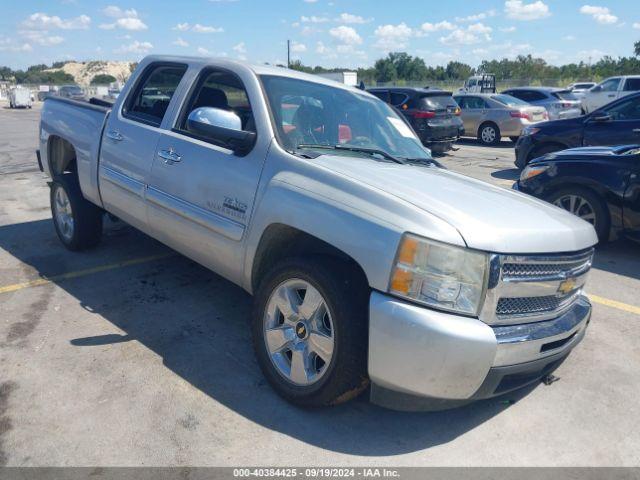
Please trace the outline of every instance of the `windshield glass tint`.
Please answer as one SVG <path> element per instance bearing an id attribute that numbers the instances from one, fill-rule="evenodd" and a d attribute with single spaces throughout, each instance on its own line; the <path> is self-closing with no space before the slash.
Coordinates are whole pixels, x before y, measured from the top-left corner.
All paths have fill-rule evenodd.
<path id="1" fill-rule="evenodd" d="M 505 105 L 511 106 L 520 105 L 528 105 L 528 103 L 512 96 L 503 94 L 493 95 L 491 98 Z"/>
<path id="2" fill-rule="evenodd" d="M 406 122 L 388 105 L 379 99 L 359 92 L 286 77 L 264 75 L 260 77 L 275 121 L 275 128 L 279 142 L 286 150 L 296 150 L 301 145 L 339 145 L 381 150 L 396 157 L 428 159 L 430 154 L 422 145 Z M 317 149 L 317 153 L 326 154 L 331 151 Z"/>
<path id="3" fill-rule="evenodd" d="M 578 100 L 578 98 L 571 91 L 565 90 L 567 91 L 557 91 L 552 93 L 552 95 L 561 100 L 568 100 L 566 101 Z"/>
<path id="4" fill-rule="evenodd" d="M 458 106 L 457 104 L 451 95 L 439 95 L 435 96 L 425 96 L 420 98 L 418 102 L 419 108 L 432 111 L 445 111 L 452 108 L 454 109 Z"/>

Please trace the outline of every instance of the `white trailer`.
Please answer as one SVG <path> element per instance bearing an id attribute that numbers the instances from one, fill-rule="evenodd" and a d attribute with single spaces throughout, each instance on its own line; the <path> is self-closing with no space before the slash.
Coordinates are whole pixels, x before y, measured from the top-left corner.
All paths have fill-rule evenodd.
<path id="1" fill-rule="evenodd" d="M 9 102 L 10 108 L 32 108 L 32 99 L 30 90 L 25 88 L 17 87 L 11 89 L 9 93 Z"/>
<path id="2" fill-rule="evenodd" d="M 321 73 L 317 74 L 318 76 L 332 80 L 350 86 L 357 86 L 358 84 L 357 72 L 349 71 L 343 72 L 335 72 Z"/>

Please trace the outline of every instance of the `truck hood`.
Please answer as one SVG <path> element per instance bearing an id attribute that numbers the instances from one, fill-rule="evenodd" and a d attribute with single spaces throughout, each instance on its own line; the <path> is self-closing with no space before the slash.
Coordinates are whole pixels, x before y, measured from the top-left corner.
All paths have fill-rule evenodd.
<path id="1" fill-rule="evenodd" d="M 552 205 L 521 193 L 508 190 L 433 166 L 392 164 L 371 159 L 333 155 L 322 155 L 315 159 L 317 163 L 339 174 L 346 176 L 411 204 L 420 209 L 445 221 L 457 229 L 469 247 L 481 250 L 502 253 L 541 253 L 577 251 L 593 246 L 597 241 L 596 233 L 590 224 Z"/>

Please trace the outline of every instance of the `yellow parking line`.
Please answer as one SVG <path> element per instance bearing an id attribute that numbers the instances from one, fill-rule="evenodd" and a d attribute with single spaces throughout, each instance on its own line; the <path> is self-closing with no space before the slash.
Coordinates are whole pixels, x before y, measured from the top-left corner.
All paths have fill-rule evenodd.
<path id="1" fill-rule="evenodd" d="M 41 278 L 25 282 L 0 287 L 0 294 L 12 292 L 27 288 L 45 285 L 63 280 L 71 279 L 134 265 L 142 264 L 161 259 L 171 257 L 174 253 L 161 254 L 117 262 L 86 269 L 69 272 L 62 274 L 53 276 L 46 278 Z"/>
<path id="2" fill-rule="evenodd" d="M 613 308 L 640 315 L 640 307 L 631 305 L 621 302 L 609 299 L 592 294 L 588 294 L 589 299 L 593 302 Z"/>

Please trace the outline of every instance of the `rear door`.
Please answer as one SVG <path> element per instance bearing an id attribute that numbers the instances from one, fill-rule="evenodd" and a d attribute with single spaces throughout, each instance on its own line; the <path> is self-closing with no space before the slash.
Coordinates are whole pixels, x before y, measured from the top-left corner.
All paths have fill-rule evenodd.
<path id="1" fill-rule="evenodd" d="M 235 278 L 243 269 L 240 244 L 251 214 L 258 183 L 268 146 L 269 136 L 264 125 L 252 150 L 244 156 L 238 156 L 223 143 L 200 135 L 190 130 L 187 124 L 188 114 L 199 107 L 210 107 L 234 112 L 241 118 L 243 130 L 257 132 L 251 105 L 259 102 L 258 98 L 250 99 L 241 78 L 231 71 L 212 68 L 206 68 L 200 72 L 175 121 L 164 131 L 158 141 L 147 193 L 149 223 L 155 237 L 228 278 Z"/>
<path id="2" fill-rule="evenodd" d="M 589 117 L 585 126 L 583 142 L 585 146 L 612 146 L 630 144 L 640 144 L 640 94 L 631 98 L 623 99 L 613 105 L 603 107 Z M 594 119 L 608 115 L 609 120 L 603 121 L 597 121 Z"/>
<path id="3" fill-rule="evenodd" d="M 187 69 L 186 65 L 169 63 L 150 64 L 141 75 L 118 111 L 111 114 L 104 131 L 101 149 L 99 169 L 100 192 L 104 206 L 110 212 L 142 230 L 146 230 L 147 222 L 145 195 L 145 189 L 151 169 L 157 143 L 161 134 L 160 127 L 176 90 Z"/>

